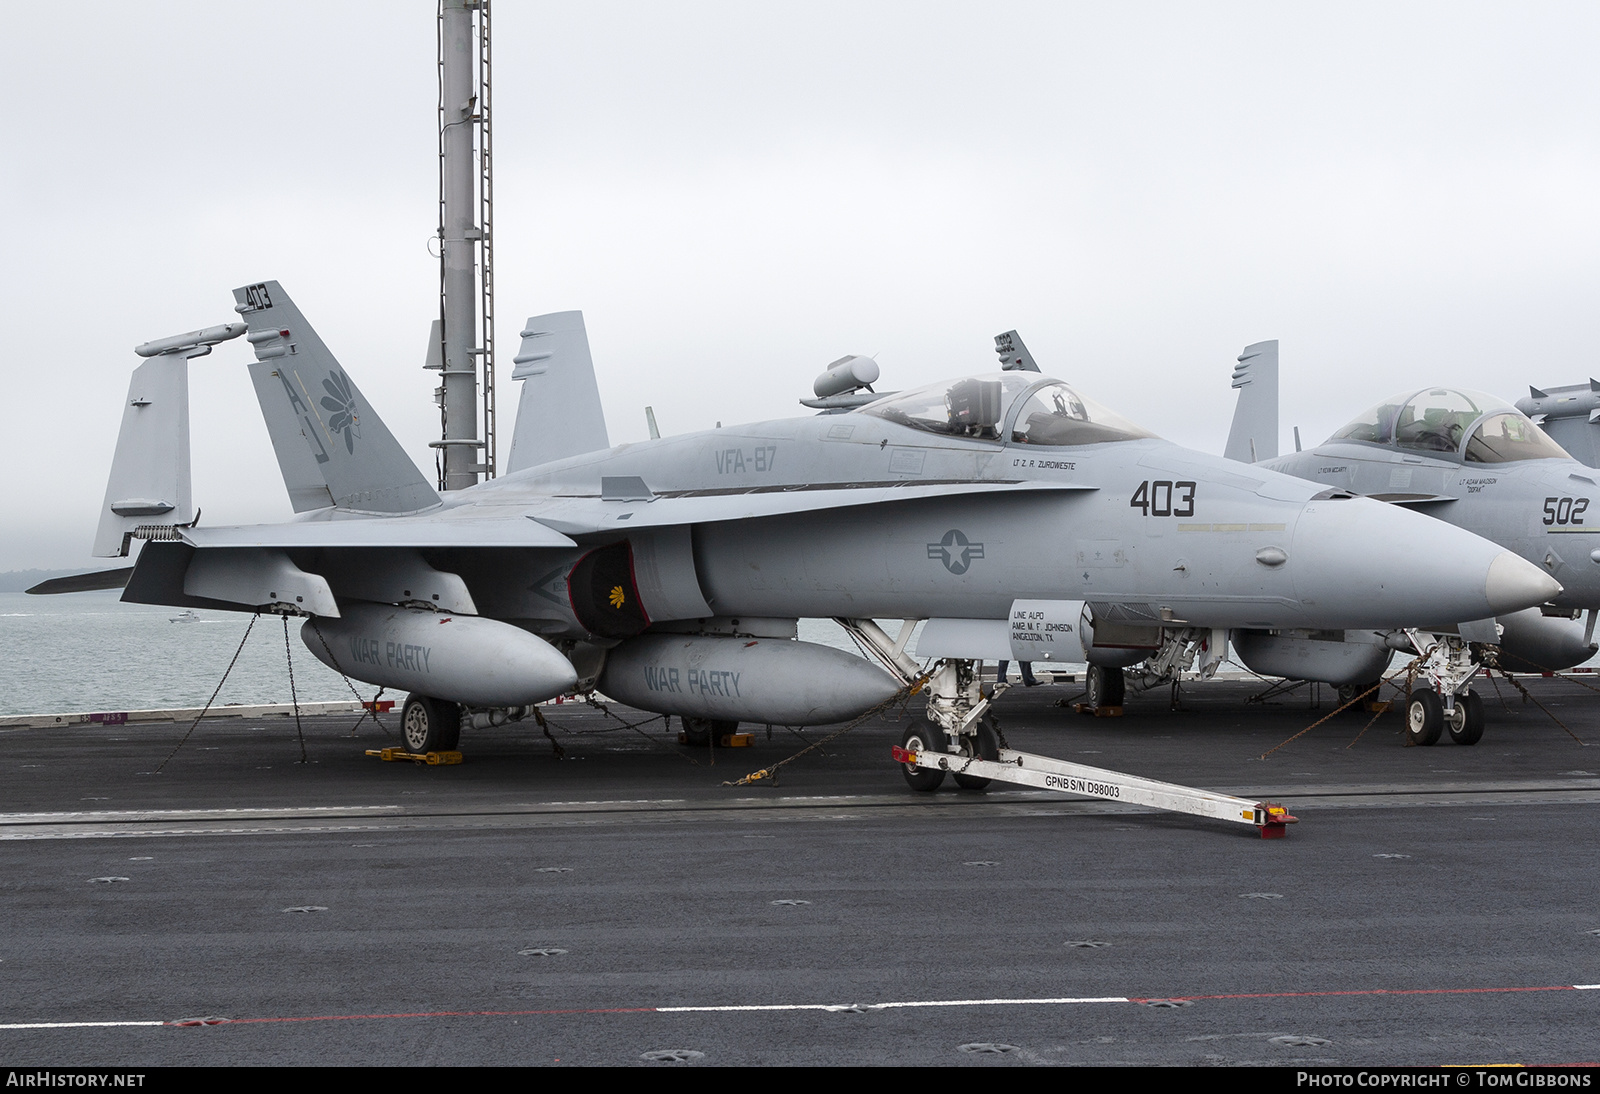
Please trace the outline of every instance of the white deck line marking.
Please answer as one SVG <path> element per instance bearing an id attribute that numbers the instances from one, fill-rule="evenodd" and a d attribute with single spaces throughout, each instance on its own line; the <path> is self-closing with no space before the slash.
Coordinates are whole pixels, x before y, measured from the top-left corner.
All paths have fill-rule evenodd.
<path id="1" fill-rule="evenodd" d="M 234 1019 L 238 1024 L 408 1018 L 621 1013 L 703 1013 L 837 1011 L 859 1007 L 869 1011 L 916 1008 L 1134 1003 L 1134 997 L 1052 997 L 898 1001 L 869 1004 L 769 1004 L 680 1006 L 580 1009 L 571 1011 L 520 1011 L 326 1015 L 318 1017 L 263 1017 Z M 1381 990 L 1271 993 L 1257 996 L 1192 996 L 1180 998 L 1217 1000 L 1342 996 L 1354 995 L 1395 996 L 1489 992 L 1534 992 L 1600 989 L 1599 983 L 1518 988 Z M 85 1021 L 67 1022 L 0 1023 L 0 1030 L 12 1030 L 172 1026 L 169 1021 Z"/>
<path id="2" fill-rule="evenodd" d="M 0 1024 L 0 1030 L 79 1028 L 93 1027 L 162 1026 L 168 1024 L 161 1021 L 99 1021 L 97 1022 L 53 1022 Z"/>
<path id="3" fill-rule="evenodd" d="M 851 1005 L 859 1005 L 869 1010 L 940 1007 L 954 1007 L 1000 1005 L 1053 1005 L 1107 1003 L 1127 1003 L 1131 1001 L 1128 997 L 1061 997 L 1057 998 L 1011 998 L 921 1001 L 903 1001 L 869 1004 L 788 1004 L 657 1007 L 651 1009 L 661 1013 L 706 1012 L 747 1012 L 770 1011 L 832 1010 Z"/>
<path id="4" fill-rule="evenodd" d="M 1127 997 L 1062 997 L 1056 998 L 990 999 L 977 1000 L 921 1001 L 892 1002 L 870 1005 L 872 1009 L 962 1006 L 1003 1005 L 1046 1005 L 1112 1003 L 1127 1003 L 1132 1001 Z"/>

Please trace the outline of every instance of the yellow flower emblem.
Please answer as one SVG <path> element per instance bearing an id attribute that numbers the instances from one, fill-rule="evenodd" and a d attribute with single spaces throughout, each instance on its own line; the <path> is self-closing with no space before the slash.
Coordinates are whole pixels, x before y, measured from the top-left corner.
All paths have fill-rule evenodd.
<path id="1" fill-rule="evenodd" d="M 625 603 L 625 597 L 623 589 L 620 585 L 612 588 L 609 594 L 609 600 L 613 608 L 619 608 Z"/>

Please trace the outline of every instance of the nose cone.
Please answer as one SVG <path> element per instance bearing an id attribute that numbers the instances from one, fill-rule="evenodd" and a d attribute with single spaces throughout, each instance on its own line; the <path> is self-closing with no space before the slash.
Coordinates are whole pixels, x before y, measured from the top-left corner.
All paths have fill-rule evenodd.
<path id="1" fill-rule="evenodd" d="M 1533 564 L 1509 551 L 1502 551 L 1490 564 L 1484 588 L 1485 595 L 1494 615 L 1509 613 L 1551 600 L 1562 591 L 1561 585 Z"/>
<path id="2" fill-rule="evenodd" d="M 1494 543 L 1439 520 L 1400 507 L 1362 498 L 1314 500 L 1306 504 L 1296 524 L 1288 566 L 1309 627 L 1382 628 L 1440 625 L 1476 620 L 1542 604 L 1560 591 L 1560 585 L 1536 567 Z"/>

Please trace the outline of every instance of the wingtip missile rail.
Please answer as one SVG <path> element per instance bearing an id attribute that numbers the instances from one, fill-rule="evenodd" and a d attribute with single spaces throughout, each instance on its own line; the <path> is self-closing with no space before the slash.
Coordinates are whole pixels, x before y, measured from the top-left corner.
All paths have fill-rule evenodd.
<path id="1" fill-rule="evenodd" d="M 185 351 L 201 350 L 188 356 L 200 356 L 210 352 L 210 347 L 238 337 L 248 329 L 248 324 L 235 322 L 201 329 L 147 342 L 135 347 L 134 351 L 138 356 L 147 358 Z"/>

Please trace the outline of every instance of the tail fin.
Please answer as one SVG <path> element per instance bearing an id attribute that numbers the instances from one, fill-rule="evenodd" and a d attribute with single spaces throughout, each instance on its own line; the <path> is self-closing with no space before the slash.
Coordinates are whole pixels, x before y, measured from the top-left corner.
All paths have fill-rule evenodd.
<path id="1" fill-rule="evenodd" d="M 512 378 L 523 382 L 511 447 L 506 463 L 508 473 L 560 459 L 609 448 L 610 444 L 581 310 L 532 317 L 525 324 Z"/>
<path id="2" fill-rule="evenodd" d="M 141 525 L 177 525 L 192 520 L 187 369 L 189 360 L 183 354 L 168 354 L 144 362 L 133 372 L 93 550 L 95 557 L 126 556 L 130 536 Z"/>
<path id="3" fill-rule="evenodd" d="M 1001 361 L 1002 370 L 1040 372 L 1039 368 L 1015 329 L 995 336 L 995 350 Z"/>
<path id="4" fill-rule="evenodd" d="M 1232 386 L 1240 391 L 1224 457 L 1249 464 L 1278 456 L 1279 413 L 1278 340 L 1271 340 L 1247 346 L 1238 358 L 1238 364 L 1233 373 Z"/>
<path id="5" fill-rule="evenodd" d="M 93 550 L 95 557 L 127 556 L 131 538 L 178 538 L 174 528 L 193 520 L 188 392 L 188 360 L 211 353 L 212 346 L 245 333 L 245 324 L 232 323 L 144 343 L 134 352 L 147 359 L 132 375 Z"/>
<path id="6" fill-rule="evenodd" d="M 237 311 L 245 319 L 257 360 L 249 370 L 295 512 L 333 505 L 372 512 L 411 512 L 439 503 L 439 498 L 341 366 L 278 283 L 271 281 L 236 289 Z"/>

